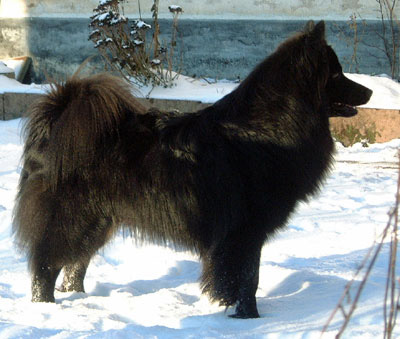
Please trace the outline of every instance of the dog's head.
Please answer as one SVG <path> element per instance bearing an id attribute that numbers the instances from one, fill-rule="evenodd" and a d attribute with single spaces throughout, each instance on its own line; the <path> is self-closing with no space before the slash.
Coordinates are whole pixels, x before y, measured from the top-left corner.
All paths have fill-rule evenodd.
<path id="1" fill-rule="evenodd" d="M 319 59 L 318 63 L 322 63 L 326 72 L 323 72 L 325 75 L 320 83 L 320 87 L 321 94 L 327 102 L 330 117 L 349 117 L 354 116 L 357 112 L 356 106 L 364 104 L 368 102 L 372 94 L 371 90 L 347 78 L 343 73 L 342 67 L 339 62 L 338 58 L 332 47 L 326 44 L 325 39 L 325 25 L 322 20 L 316 25 L 311 21 L 307 23 L 305 30 L 306 43 L 312 46 L 314 50 L 319 49 L 318 55 Z"/>

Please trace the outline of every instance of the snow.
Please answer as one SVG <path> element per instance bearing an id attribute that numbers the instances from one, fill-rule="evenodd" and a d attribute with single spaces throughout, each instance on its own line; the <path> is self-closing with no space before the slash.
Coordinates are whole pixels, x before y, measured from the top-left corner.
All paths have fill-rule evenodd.
<path id="1" fill-rule="evenodd" d="M 89 38 L 91 38 L 95 36 L 99 36 L 100 34 L 100 30 L 98 29 L 94 29 L 96 30 L 91 31 L 89 35 Z"/>
<path id="2" fill-rule="evenodd" d="M 32 84 L 28 85 L 22 84 L 16 80 L 15 79 L 11 79 L 3 75 L 0 75 L 0 94 L 7 93 L 28 93 L 41 94 L 45 92 L 48 87 L 49 86 Z"/>
<path id="3" fill-rule="evenodd" d="M 9 73 L 14 73 L 14 70 L 6 65 L 4 62 L 0 61 L 0 74 Z"/>
<path id="4" fill-rule="evenodd" d="M 175 13 L 181 13 L 182 11 L 182 7 L 177 5 L 171 5 L 168 7 L 170 12 Z"/>
<path id="5" fill-rule="evenodd" d="M 224 80 L 215 81 L 206 79 L 195 79 L 183 75 L 179 75 L 174 82 L 173 86 L 169 88 L 160 87 L 143 87 L 134 90 L 134 93 L 142 97 L 148 97 L 158 99 L 191 100 L 206 103 L 213 103 L 229 93 L 239 85 L 235 82 Z M 385 75 L 377 76 L 373 76 L 360 74 L 346 73 L 349 78 L 362 84 L 373 90 L 373 94 L 369 102 L 361 107 L 370 108 L 392 109 L 396 110 L 400 110 L 400 83 L 396 82 Z M 0 75 L 0 94 L 5 92 L 20 93 L 45 93 L 48 89 L 48 85 L 38 85 L 34 84 L 26 85 L 22 84 L 15 80 L 7 78 L 6 76 Z M 140 40 L 135 42 L 139 45 Z"/>
<path id="6" fill-rule="evenodd" d="M 117 15 L 110 21 L 110 25 L 115 25 L 123 22 L 127 22 L 127 18 L 125 16 L 121 15 L 117 14 L 119 15 Z"/>
<path id="7" fill-rule="evenodd" d="M 261 319 L 236 320 L 226 317 L 232 312 L 209 302 L 201 293 L 197 282 L 201 268 L 196 255 L 153 245 L 140 245 L 119 233 L 112 243 L 96 255 L 89 268 L 86 280 L 86 293 L 56 293 L 57 304 L 34 304 L 30 302 L 30 279 L 26 266 L 26 259 L 14 250 L 11 235 L 11 215 L 20 172 L 19 159 L 22 149 L 20 137 L 21 120 L 0 121 L 0 338 L 199 338 L 318 338 L 324 324 L 338 300 L 346 283 L 352 276 L 367 250 L 386 224 L 388 210 L 393 205 L 396 182 L 396 153 L 400 146 L 400 139 L 363 148 L 358 145 L 351 148 L 344 148 L 338 145 L 337 163 L 320 195 L 308 204 L 302 204 L 286 229 L 264 247 L 261 260 L 260 281 L 257 297 Z M 389 248 L 386 244 L 344 338 L 372 338 L 382 333 L 382 299 Z M 340 325 L 339 317 L 324 337 L 331 338 Z"/>
<path id="8" fill-rule="evenodd" d="M 181 6 L 175 5 L 171 5 L 168 7 L 172 10 L 176 10 L 181 9 Z"/>
<path id="9" fill-rule="evenodd" d="M 97 21 L 101 22 L 106 20 L 107 18 L 108 20 L 111 14 L 110 13 L 112 12 L 105 12 L 107 13 L 102 13 L 98 15 L 93 18 L 93 21 Z"/>
<path id="10" fill-rule="evenodd" d="M 238 84 L 231 81 L 224 80 L 211 82 L 206 79 L 194 79 L 190 77 L 180 75 L 174 79 L 174 83 L 171 87 L 167 88 L 160 86 L 155 87 L 147 86 L 142 87 L 137 90 L 139 96 L 144 97 L 148 97 L 156 99 L 163 99 L 186 100 L 195 101 L 212 104 L 236 88 Z M 173 73 L 173 77 L 175 77 L 176 73 Z"/>
<path id="11" fill-rule="evenodd" d="M 141 20 L 135 20 L 133 24 L 133 26 L 139 29 L 151 29 L 151 25 L 148 24 Z"/>
<path id="12" fill-rule="evenodd" d="M 350 79 L 359 83 L 369 88 L 374 92 L 369 102 L 361 107 L 375 108 L 382 109 L 400 109 L 400 84 L 392 80 L 389 76 L 385 75 L 376 76 L 372 76 L 361 74 L 346 74 Z"/>
<path id="13" fill-rule="evenodd" d="M 147 96 L 150 92 L 150 98 L 165 99 L 173 99 L 178 100 L 182 99 L 182 93 L 184 93 L 184 99 L 188 100 L 199 101 L 205 103 L 212 103 L 218 100 L 225 95 L 231 92 L 238 84 L 231 81 L 223 81 L 211 82 L 205 79 L 195 79 L 180 75 L 175 82 L 175 85 L 170 88 L 157 87 L 153 89 L 144 87 L 139 90 L 143 96 Z M 382 76 L 372 76 L 360 74 L 346 74 L 349 78 L 373 90 L 373 95 L 368 103 L 359 107 L 371 108 L 394 109 L 400 109 L 400 84 L 384 75 Z"/>
<path id="14" fill-rule="evenodd" d="M 139 46 L 144 44 L 144 41 L 138 39 L 134 39 L 133 42 L 136 46 Z"/>
<path id="15" fill-rule="evenodd" d="M 201 295 L 198 283 L 201 267 L 197 257 L 191 254 L 149 244 L 138 244 L 120 234 L 103 250 L 96 255 L 89 267 L 85 283 L 86 293 L 56 293 L 56 304 L 30 303 L 30 281 L 25 257 L 15 251 L 11 235 L 11 216 L 20 173 L 20 160 L 22 145 L 20 134 L 22 121 L 18 120 L 0 121 L 0 338 L 269 338 L 319 338 L 324 325 L 339 299 L 346 284 L 352 277 L 367 251 L 386 225 L 389 209 L 393 206 L 396 186 L 399 139 L 365 148 L 358 143 L 349 149 L 337 144 L 336 164 L 320 194 L 307 204 L 301 204 L 291 219 L 287 228 L 265 245 L 261 256 L 260 281 L 257 298 L 261 319 L 241 320 L 226 317 L 233 312 L 210 302 L 206 297 Z M 343 338 L 369 338 L 382 337 L 383 325 L 382 301 L 386 279 L 389 245 L 386 243 L 367 284 L 354 316 Z M 154 88 L 151 97 L 198 100 L 204 102 L 212 102 L 231 91 L 237 85 L 229 82 L 210 83 L 180 76 L 177 85 L 169 89 Z M 370 84 L 378 93 L 373 106 L 400 108 L 399 84 L 386 78 L 354 75 L 361 82 Z M 46 86 L 18 84 L 15 80 L 0 76 L 0 92 L 45 92 Z M 339 314 L 322 338 L 333 338 L 342 323 Z M 141 89 L 143 96 L 150 89 Z M 394 336 L 400 336 L 398 327 Z"/>

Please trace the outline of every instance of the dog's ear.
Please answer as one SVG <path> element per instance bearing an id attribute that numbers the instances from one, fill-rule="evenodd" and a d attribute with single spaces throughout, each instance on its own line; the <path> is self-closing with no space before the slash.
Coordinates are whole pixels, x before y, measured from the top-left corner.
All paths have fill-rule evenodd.
<path id="1" fill-rule="evenodd" d="M 309 20 L 306 24 L 304 28 L 304 33 L 309 34 L 314 30 L 315 25 L 313 20 Z"/>
<path id="2" fill-rule="evenodd" d="M 317 36 L 322 40 L 326 39 L 325 38 L 325 23 L 324 21 L 320 21 L 315 27 L 313 31 L 313 34 Z"/>
<path id="3" fill-rule="evenodd" d="M 309 39 L 315 41 L 320 41 L 325 40 L 325 23 L 326 22 L 322 21 L 319 22 L 315 25 L 313 21 L 309 21 L 306 25 L 305 33 L 307 34 Z"/>

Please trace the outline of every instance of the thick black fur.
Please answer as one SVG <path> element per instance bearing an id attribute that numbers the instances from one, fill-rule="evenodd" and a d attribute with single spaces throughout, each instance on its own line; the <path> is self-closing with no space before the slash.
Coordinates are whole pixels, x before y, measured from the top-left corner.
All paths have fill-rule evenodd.
<path id="1" fill-rule="evenodd" d="M 113 235 L 121 227 L 126 227 L 136 238 L 157 243 L 172 243 L 199 253 L 203 266 L 201 284 L 203 292 L 222 305 L 236 305 L 235 317 L 244 318 L 259 317 L 255 296 L 258 284 L 260 253 L 264 242 L 285 225 L 296 204 L 317 192 L 330 167 L 334 146 L 329 130 L 329 116 L 351 116 L 357 112 L 352 106 L 367 103 L 372 91 L 345 78 L 335 53 L 325 42 L 323 21 L 315 25 L 311 21 L 303 32 L 289 39 L 264 61 L 231 93 L 210 107 L 195 113 L 182 114 L 148 111 L 137 102 L 123 82 L 109 75 L 99 75 L 83 79 L 73 77 L 64 84 L 56 86 L 33 107 L 27 122 L 23 166 L 14 216 L 14 232 L 17 245 L 28 255 L 32 279 L 32 301 L 54 302 L 55 281 L 62 268 L 65 272 L 61 291 L 84 291 L 83 282 L 86 270 L 91 258 Z"/>

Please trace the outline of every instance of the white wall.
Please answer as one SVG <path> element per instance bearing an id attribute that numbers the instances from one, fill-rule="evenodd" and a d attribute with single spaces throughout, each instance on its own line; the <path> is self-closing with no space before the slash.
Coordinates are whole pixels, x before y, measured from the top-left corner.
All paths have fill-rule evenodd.
<path id="1" fill-rule="evenodd" d="M 236 18 L 267 19 L 340 19 L 347 20 L 352 13 L 359 13 L 363 19 L 376 19 L 378 6 L 376 0 L 171 0 L 160 0 L 160 17 L 170 17 L 167 6 L 172 4 L 179 5 L 184 9 L 184 18 L 193 18 L 232 19 Z M 99 2 L 98 0 L 0 0 L 0 17 L 89 17 Z M 129 0 L 125 5 L 125 15 L 132 17 L 138 13 L 138 0 Z M 153 0 L 140 0 L 143 17 L 149 16 Z M 396 6 L 400 9 L 400 5 Z"/>

